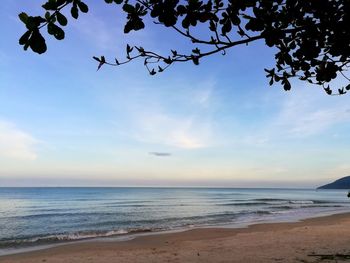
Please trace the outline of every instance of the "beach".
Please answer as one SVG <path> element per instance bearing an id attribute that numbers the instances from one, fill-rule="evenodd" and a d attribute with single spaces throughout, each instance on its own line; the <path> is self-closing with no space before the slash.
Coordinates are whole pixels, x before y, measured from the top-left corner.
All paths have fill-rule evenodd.
<path id="1" fill-rule="evenodd" d="M 86 262 L 99 262 L 103 263 L 112 262 L 235 262 L 321 262 L 346 262 L 345 255 L 350 255 L 350 212 L 328 216 L 313 218 L 291 223 L 268 223 L 252 225 L 246 228 L 201 228 L 175 233 L 162 233 L 139 237 L 126 241 L 88 241 L 80 243 L 74 243 L 36 251 L 0 257 L 0 262 L 5 263 L 69 262 L 81 263 Z M 328 257 L 326 255 L 339 255 Z"/>

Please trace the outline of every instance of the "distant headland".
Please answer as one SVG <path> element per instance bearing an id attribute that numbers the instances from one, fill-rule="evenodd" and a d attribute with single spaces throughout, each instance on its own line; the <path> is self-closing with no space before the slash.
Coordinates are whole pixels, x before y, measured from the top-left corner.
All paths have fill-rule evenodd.
<path id="1" fill-rule="evenodd" d="M 346 176 L 346 177 L 341 178 L 331 183 L 318 187 L 317 189 L 350 189 L 350 176 Z"/>

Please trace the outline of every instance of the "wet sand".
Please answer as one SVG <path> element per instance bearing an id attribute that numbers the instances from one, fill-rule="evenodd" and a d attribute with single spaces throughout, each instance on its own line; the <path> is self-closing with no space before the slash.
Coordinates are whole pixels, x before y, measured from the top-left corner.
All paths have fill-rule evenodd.
<path id="1" fill-rule="evenodd" d="M 74 262 L 78 263 L 97 262 L 105 263 L 116 262 L 120 263 L 155 262 L 289 262 L 350 262 L 350 213 L 308 219 L 294 223 L 274 223 L 258 224 L 243 228 L 234 229 L 226 228 L 210 228 L 196 229 L 174 233 L 167 233 L 137 237 L 127 241 L 93 241 L 63 245 L 52 248 L 36 251 L 0 257 L 0 263 L 20 262 L 25 263 L 35 263 L 42 262 L 63 263 Z M 345 256 L 349 254 L 349 260 Z"/>

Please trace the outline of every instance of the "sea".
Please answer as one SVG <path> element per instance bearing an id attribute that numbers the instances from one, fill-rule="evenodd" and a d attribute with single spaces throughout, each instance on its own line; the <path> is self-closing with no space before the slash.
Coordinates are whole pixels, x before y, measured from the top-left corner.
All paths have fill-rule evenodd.
<path id="1" fill-rule="evenodd" d="M 285 189 L 204 188 L 71 188 L 0 188 L 0 256 L 22 250 L 92 239 L 116 239 L 129 238 L 139 235 L 168 231 L 179 231 L 193 228 L 218 227 L 245 227 L 252 224 L 270 222 L 290 222 L 308 218 L 346 212 L 350 212 L 350 201 L 345 190 Z"/>

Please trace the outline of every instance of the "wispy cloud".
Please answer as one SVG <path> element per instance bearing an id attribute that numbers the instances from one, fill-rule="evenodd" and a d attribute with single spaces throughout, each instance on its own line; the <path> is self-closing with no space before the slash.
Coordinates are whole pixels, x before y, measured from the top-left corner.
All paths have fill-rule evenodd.
<path id="1" fill-rule="evenodd" d="M 294 91 L 283 98 L 278 98 L 275 104 L 275 113 L 271 112 L 272 116 L 258 126 L 256 126 L 254 131 L 248 132 L 245 134 L 240 142 L 257 145 L 266 145 L 282 139 L 286 139 L 290 140 L 310 137 L 320 135 L 326 133 L 340 125 L 350 123 L 350 107 L 344 98 L 336 98 L 330 97 L 322 93 L 318 93 L 314 90 L 300 90 L 295 89 Z M 330 136 L 335 136 L 333 131 Z"/>
<path id="2" fill-rule="evenodd" d="M 111 20 L 106 19 L 103 17 L 103 13 L 99 13 L 90 11 L 88 15 L 79 17 L 80 18 L 72 23 L 73 29 L 77 32 L 90 43 L 97 47 L 97 51 L 118 53 L 120 50 L 124 51 L 127 43 L 131 45 L 138 45 L 142 44 L 148 47 L 150 44 L 153 48 L 153 42 L 150 37 L 151 33 L 147 28 L 144 30 L 133 32 L 130 34 L 125 34 L 123 31 L 125 21 L 123 13 L 119 12 L 115 13 L 115 19 Z"/>
<path id="3" fill-rule="evenodd" d="M 87 17 L 83 16 L 77 21 L 73 21 L 77 23 L 72 23 L 74 29 L 88 39 L 90 43 L 92 43 L 99 47 L 100 49 L 105 50 L 115 49 L 116 41 L 117 36 L 121 34 L 120 30 L 116 31 L 116 30 L 122 27 L 115 25 L 111 27 L 108 27 L 104 20 L 99 18 L 92 13 Z"/>
<path id="4" fill-rule="evenodd" d="M 210 80 L 193 83 L 184 81 L 177 79 L 166 84 L 160 80 L 152 81 L 152 87 L 148 80 L 141 82 L 134 80 L 130 80 L 120 81 L 121 85 L 129 88 L 114 94 L 105 97 L 103 101 L 115 109 L 119 119 L 111 121 L 118 129 L 118 134 L 122 135 L 133 141 L 149 144 L 158 144 L 160 148 L 167 150 L 166 146 L 184 149 L 195 149 L 208 147 L 214 145 L 213 130 L 215 126 L 214 116 L 215 106 L 212 99 L 215 82 Z M 167 85 L 165 89 L 162 85 Z M 163 87 L 161 90 L 157 86 Z"/>
<path id="5" fill-rule="evenodd" d="M 35 160 L 37 157 L 34 147 L 39 142 L 29 134 L 19 129 L 13 124 L 8 122 L 0 121 L 0 156 L 8 158 L 16 159 L 29 160 Z"/>
<path id="6" fill-rule="evenodd" d="M 149 112 L 151 113 L 139 115 L 136 125 L 135 137 L 140 141 L 148 143 L 161 144 L 174 147 L 188 149 L 202 148 L 210 145 L 211 125 L 209 121 L 205 121 L 201 119 L 197 119 L 194 115 L 186 117 L 179 116 L 179 117 L 172 116 L 168 114 L 160 112 Z"/>
<path id="7" fill-rule="evenodd" d="M 213 90 L 215 89 L 216 83 L 213 79 L 209 79 L 207 80 L 202 82 L 197 85 L 199 86 L 195 88 L 193 98 L 194 102 L 199 106 L 203 108 L 207 108 L 211 106 L 212 104 Z"/>
<path id="8" fill-rule="evenodd" d="M 318 96 L 307 94 L 302 95 L 300 93 L 288 99 L 283 105 L 280 113 L 274 125 L 278 128 L 285 129 L 290 136 L 304 137 L 320 133 L 337 124 L 348 122 L 350 121 L 350 106 L 345 101 L 340 99 L 336 100 L 325 95 Z"/>

